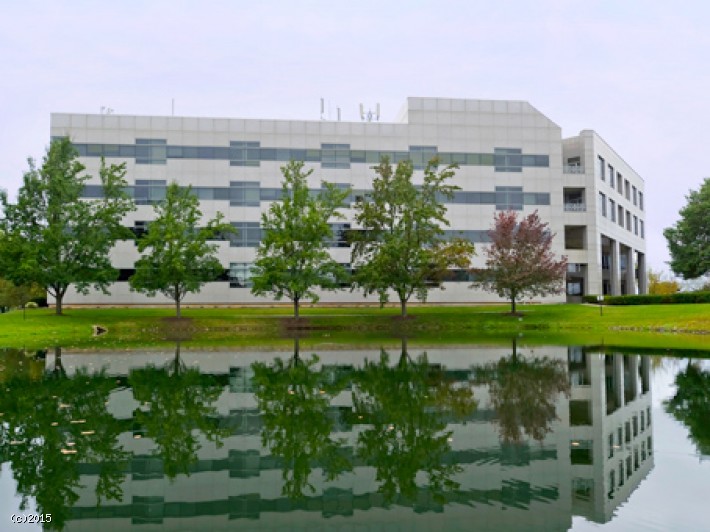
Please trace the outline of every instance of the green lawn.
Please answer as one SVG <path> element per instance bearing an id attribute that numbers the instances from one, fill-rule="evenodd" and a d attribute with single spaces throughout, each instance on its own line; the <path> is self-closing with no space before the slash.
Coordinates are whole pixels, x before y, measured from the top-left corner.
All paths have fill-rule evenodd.
<path id="1" fill-rule="evenodd" d="M 387 344 L 402 336 L 408 336 L 414 344 L 456 344 L 509 341 L 511 337 L 525 337 L 528 343 L 569 344 L 602 344 L 619 346 L 710 350 L 710 304 L 690 305 L 622 306 L 604 307 L 602 317 L 597 306 L 581 305 L 520 305 L 522 317 L 509 316 L 507 306 L 438 307 L 431 305 L 411 307 L 409 320 L 399 320 L 397 308 L 341 308 L 319 307 L 302 309 L 302 330 L 293 333 L 290 307 L 212 308 L 186 308 L 183 312 L 184 320 L 176 325 L 173 309 L 134 308 L 68 309 L 64 316 L 55 316 L 50 309 L 30 309 L 0 315 L 0 346 L 33 349 L 56 345 L 78 348 L 106 348 L 171 345 L 179 339 L 190 345 L 223 347 L 242 346 L 287 347 L 295 333 L 302 337 L 305 343 L 313 346 L 344 343 L 358 345 Z M 99 337 L 92 336 L 94 324 L 106 328 L 109 332 Z"/>

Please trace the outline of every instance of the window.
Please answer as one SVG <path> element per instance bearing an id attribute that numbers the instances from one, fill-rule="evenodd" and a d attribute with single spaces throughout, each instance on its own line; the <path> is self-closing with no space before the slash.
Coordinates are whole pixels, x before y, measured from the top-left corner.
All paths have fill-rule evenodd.
<path id="1" fill-rule="evenodd" d="M 230 166 L 259 166 L 261 157 L 260 154 L 260 142 L 252 141 L 231 141 L 229 150 Z"/>
<path id="2" fill-rule="evenodd" d="M 632 190 L 633 204 L 635 205 L 639 204 L 637 202 L 638 197 L 637 199 L 638 192 L 636 187 L 634 186 L 632 186 Z"/>
<path id="3" fill-rule="evenodd" d="M 351 226 L 349 223 L 330 223 L 332 234 L 331 238 L 326 240 L 328 247 L 349 247 L 350 243 L 348 239 L 348 234 L 350 230 Z"/>
<path id="4" fill-rule="evenodd" d="M 622 194 L 623 181 L 624 181 L 621 174 L 617 172 L 616 179 L 617 190 L 619 194 Z"/>
<path id="5" fill-rule="evenodd" d="M 321 164 L 322 168 L 345 169 L 350 168 L 350 144 L 321 144 Z"/>
<path id="6" fill-rule="evenodd" d="M 409 146 L 411 160 L 415 169 L 424 169 L 429 162 L 437 156 L 438 150 L 436 146 Z"/>
<path id="7" fill-rule="evenodd" d="M 521 172 L 522 170 L 523 161 L 522 150 L 517 148 L 494 148 L 494 163 L 496 172 Z"/>
<path id="8" fill-rule="evenodd" d="M 257 247 L 261 240 L 261 231 L 259 222 L 233 222 L 230 224 L 238 230 L 237 234 L 232 233 L 228 236 L 231 247 Z"/>
<path id="9" fill-rule="evenodd" d="M 626 229 L 630 231 L 631 231 L 631 213 L 628 211 L 626 211 Z"/>
<path id="10" fill-rule="evenodd" d="M 609 179 L 609 183 L 610 187 L 614 188 L 614 181 L 615 175 L 613 166 L 609 164 L 608 167 Z"/>
<path id="11" fill-rule="evenodd" d="M 166 187 L 166 180 L 136 180 L 135 186 L 133 188 L 134 197 L 136 205 L 150 205 L 158 203 L 164 199 L 165 199 Z"/>
<path id="12" fill-rule="evenodd" d="M 522 187 L 495 187 L 496 207 L 497 210 L 522 210 L 523 206 L 523 191 Z"/>
<path id="13" fill-rule="evenodd" d="M 136 157 L 136 164 L 166 164 L 167 151 L 166 140 L 164 139 L 136 139 L 135 155 Z"/>
<path id="14" fill-rule="evenodd" d="M 634 228 L 634 234 L 637 235 L 639 234 L 639 228 L 638 221 L 639 221 L 637 216 L 635 215 L 633 216 Z"/>
<path id="15" fill-rule="evenodd" d="M 627 200 L 630 200 L 630 182 L 627 180 L 624 181 L 625 196 Z"/>
<path id="16" fill-rule="evenodd" d="M 610 198 L 609 199 L 609 208 L 610 218 L 612 222 L 616 222 L 616 206 L 615 201 Z"/>
<path id="17" fill-rule="evenodd" d="M 605 194 L 600 192 L 599 195 L 599 203 L 602 217 L 606 217 L 607 215 L 607 207 L 606 198 Z"/>
<path id="18" fill-rule="evenodd" d="M 645 238 L 644 227 L 644 221 L 642 220 L 640 220 L 640 236 L 641 238 Z"/>
<path id="19" fill-rule="evenodd" d="M 638 192 L 639 206 L 640 210 L 643 211 L 644 209 L 643 193 L 640 191 Z"/>
<path id="20" fill-rule="evenodd" d="M 604 181 L 605 179 L 605 160 L 600 156 L 598 156 L 597 165 L 597 173 L 599 178 Z"/>
<path id="21" fill-rule="evenodd" d="M 230 263 L 229 275 L 230 288 L 247 288 L 253 286 L 252 277 L 252 271 L 253 263 Z"/>
<path id="22" fill-rule="evenodd" d="M 623 208 L 620 204 L 617 208 L 618 218 L 618 222 L 621 227 L 625 226 L 624 225 L 624 210 Z"/>
<path id="23" fill-rule="evenodd" d="M 260 206 L 260 186 L 259 182 L 240 182 L 232 181 L 230 184 L 229 197 L 231 206 Z"/>

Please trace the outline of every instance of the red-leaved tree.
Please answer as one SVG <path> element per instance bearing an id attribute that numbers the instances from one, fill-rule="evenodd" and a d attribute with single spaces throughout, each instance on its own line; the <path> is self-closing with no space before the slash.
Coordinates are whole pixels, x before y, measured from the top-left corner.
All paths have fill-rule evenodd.
<path id="1" fill-rule="evenodd" d="M 541 296 L 563 292 L 567 258 L 563 256 L 559 261 L 551 250 L 552 241 L 555 235 L 549 231 L 548 224 L 541 222 L 536 211 L 519 221 L 514 211 L 504 211 L 497 214 L 494 219 L 494 226 L 488 233 L 491 239 L 491 245 L 485 250 L 486 260 L 486 269 L 475 270 L 476 280 L 472 286 L 493 292 L 511 301 L 511 313 L 516 313 L 516 302 L 525 296 Z"/>

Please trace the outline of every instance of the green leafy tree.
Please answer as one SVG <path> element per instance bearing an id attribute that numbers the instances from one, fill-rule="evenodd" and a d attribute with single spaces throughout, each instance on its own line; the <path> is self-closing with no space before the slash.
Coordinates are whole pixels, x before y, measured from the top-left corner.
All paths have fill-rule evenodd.
<path id="1" fill-rule="evenodd" d="M 34 298 L 42 298 L 46 292 L 39 285 L 33 284 L 26 284 L 16 285 L 10 281 L 0 278 L 0 309 L 6 309 L 14 307 L 24 307 L 28 302 Z"/>
<path id="2" fill-rule="evenodd" d="M 570 388 L 566 368 L 563 361 L 540 357 L 527 358 L 519 356 L 514 342 L 513 352 L 510 356 L 502 358 L 497 362 L 476 368 L 476 384 L 488 384 L 491 403 L 496 412 L 500 435 L 504 443 L 519 444 L 525 434 L 540 442 L 551 430 L 551 423 L 558 419 L 556 412 L 556 403 L 560 394 L 569 396 Z"/>
<path id="3" fill-rule="evenodd" d="M 178 342 L 174 359 L 163 367 L 149 366 L 131 371 L 128 378 L 135 400 L 144 405 L 134 413 L 135 431 L 143 437 L 151 438 L 155 444 L 154 455 L 162 460 L 164 472 L 171 480 L 179 474 L 188 474 L 190 466 L 197 461 L 197 453 L 201 447 L 199 440 L 200 435 L 220 448 L 229 431 L 218 424 L 219 415 L 215 403 L 224 389 L 214 376 L 203 374 L 195 368 L 186 368 L 180 357 L 180 346 Z"/>
<path id="4" fill-rule="evenodd" d="M 690 440 L 695 444 L 699 453 L 706 456 L 710 455 L 710 400 L 710 372 L 700 368 L 697 363 L 693 363 L 689 360 L 685 370 L 678 373 L 675 379 L 676 391 L 674 396 L 664 402 L 665 410 L 688 428 Z"/>
<path id="5" fill-rule="evenodd" d="M 255 395 L 263 417 L 262 442 L 264 446 L 269 447 L 273 456 L 281 459 L 283 466 L 283 494 L 293 498 L 302 498 L 306 490 L 312 493 L 316 491 L 310 480 L 312 469 L 316 464 L 321 466 L 326 479 L 330 482 L 343 472 L 351 470 L 353 466 L 340 451 L 344 441 L 330 437 L 335 425 L 328 413 L 331 400 L 343 389 L 344 383 L 338 379 L 330 379 L 331 375 L 322 368 L 316 368 L 319 360 L 315 354 L 307 360 L 301 359 L 296 338 L 293 358 L 287 361 L 278 358 L 271 364 L 253 363 Z"/>
<path id="6" fill-rule="evenodd" d="M 191 191 L 190 187 L 184 188 L 173 182 L 167 187 L 165 199 L 155 206 L 156 217 L 148 226 L 147 230 L 138 241 L 138 250 L 143 254 L 136 264 L 136 272 L 129 280 L 131 289 L 152 297 L 159 292 L 175 302 L 177 318 L 181 318 L 181 302 L 188 293 L 198 292 L 205 283 L 215 280 L 224 273 L 224 268 L 216 256 L 218 246 L 207 241 L 235 231 L 231 225 L 222 221 L 223 217 L 220 213 L 204 227 L 199 227 L 201 216 L 198 199 Z"/>
<path id="7" fill-rule="evenodd" d="M 410 500 L 416 500 L 419 489 L 417 482 L 420 473 L 426 474 L 429 482 L 424 486 L 438 502 L 443 502 L 447 493 L 451 493 L 459 487 L 451 477 L 462 470 L 460 466 L 445 459 L 446 453 L 450 452 L 452 431 L 446 429 L 446 418 L 465 419 L 476 407 L 470 386 L 458 387 L 441 368 L 431 368 L 425 353 L 414 361 L 407 352 L 406 340 L 403 340 L 401 353 L 397 363 L 391 363 L 388 353 L 383 350 L 378 361 L 367 361 L 358 374 L 353 393 L 354 415 L 367 427 L 358 436 L 357 454 L 368 464 L 376 468 L 376 477 L 380 485 L 378 489 L 384 495 L 387 502 L 391 502 L 399 495 Z"/>
<path id="8" fill-rule="evenodd" d="M 495 293 L 511 301 L 511 313 L 516 313 L 516 302 L 525 296 L 541 296 L 560 293 L 564 290 L 564 281 L 567 264 L 566 256 L 558 260 L 550 248 L 555 235 L 549 231 L 548 224 L 541 222 L 536 211 L 518 221 L 515 211 L 501 211 L 494 217 L 494 227 L 488 232 L 492 243 L 485 249 L 487 268 L 476 270 L 477 281 L 472 285 Z"/>
<path id="9" fill-rule="evenodd" d="M 119 435 L 126 430 L 125 423 L 113 417 L 105 408 L 111 392 L 117 388 L 116 380 L 102 373 L 91 374 L 82 370 L 69 377 L 60 367 L 57 371 L 34 377 L 18 374 L 3 383 L 4 390 L 0 397 L 0 410 L 3 414 L 3 422 L 0 426 L 0 457 L 10 463 L 18 494 L 22 497 L 21 509 L 25 509 L 30 499 L 35 499 L 38 513 L 52 514 L 52 521 L 44 525 L 47 530 L 62 530 L 72 514 L 72 506 L 78 501 L 81 485 L 81 471 L 87 463 L 99 474 L 94 490 L 100 506 L 102 500 L 122 500 L 122 483 L 130 455 L 119 442 Z"/>
<path id="10" fill-rule="evenodd" d="M 252 277 L 253 284 L 252 293 L 259 295 L 271 292 L 278 301 L 285 296 L 293 302 L 294 317 L 299 318 L 299 303 L 305 299 L 317 302 L 319 298 L 314 288 L 330 290 L 337 289 L 347 276 L 345 269 L 330 257 L 327 241 L 332 238 L 332 230 L 328 222 L 330 218 L 339 218 L 338 209 L 348 194 L 348 190 L 340 190 L 330 183 L 322 183 L 323 191 L 316 196 L 309 195 L 307 178 L 313 171 L 303 172 L 303 162 L 292 162 L 281 168 L 284 177 L 282 188 L 282 200 L 271 204 L 269 212 L 262 214 L 263 237 L 258 249 Z"/>
<path id="11" fill-rule="evenodd" d="M 706 178 L 698 191 L 691 190 L 687 197 L 687 205 L 680 210 L 680 220 L 671 227 L 664 230 L 664 235 L 667 241 L 671 257 L 670 266 L 674 273 L 686 279 L 693 279 L 710 273 L 710 214 L 710 178 Z"/>
<path id="12" fill-rule="evenodd" d="M 67 137 L 52 142 L 39 169 L 31 158 L 15 205 L 10 203 L 6 193 L 0 194 L 0 200 L 4 213 L 0 221 L 0 274 L 17 285 L 38 284 L 56 299 L 56 314 L 62 314 L 62 303 L 67 290 L 72 285 L 81 293 L 86 293 L 91 286 L 106 292 L 109 284 L 117 278 L 118 272 L 110 265 L 109 252 L 116 240 L 127 237 L 129 231 L 120 224 L 123 217 L 135 208 L 133 202 L 125 192 L 125 165 L 106 165 L 102 158 L 99 174 L 103 192 L 101 199 L 81 200 L 84 185 L 91 177 L 82 173 L 85 168 L 77 159 L 78 154 Z"/>
<path id="13" fill-rule="evenodd" d="M 446 183 L 454 176 L 456 165 L 451 165 L 437 172 L 438 160 L 433 160 L 425 167 L 422 186 L 415 185 L 413 178 L 414 169 L 411 161 L 400 161 L 394 169 L 385 156 L 375 170 L 376 176 L 373 182 L 373 190 L 356 203 L 356 220 L 363 230 L 355 234 L 352 258 L 355 286 L 362 288 L 365 294 L 377 293 L 381 304 L 388 302 L 388 290 L 394 291 L 399 299 L 402 317 L 407 316 L 407 303 L 413 294 L 420 300 L 425 301 L 430 288 L 445 279 L 449 268 L 468 268 L 475 247 L 465 239 L 444 240 L 443 226 L 449 225 L 442 198 L 451 198 L 458 187 Z"/>

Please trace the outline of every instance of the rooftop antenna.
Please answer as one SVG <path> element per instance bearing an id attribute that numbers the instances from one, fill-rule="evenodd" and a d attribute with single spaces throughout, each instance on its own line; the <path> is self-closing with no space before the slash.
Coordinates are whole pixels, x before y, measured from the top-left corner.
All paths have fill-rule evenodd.
<path id="1" fill-rule="evenodd" d="M 325 105 L 324 98 L 321 97 L 320 100 L 320 118 L 321 120 L 325 120 L 325 115 L 324 117 L 325 109 Z"/>
<path id="2" fill-rule="evenodd" d="M 114 109 L 111 108 L 106 106 L 101 106 L 100 109 L 100 114 L 103 114 L 108 115 L 113 114 L 114 110 Z"/>
<path id="3" fill-rule="evenodd" d="M 337 107 L 337 121 L 341 121 L 341 111 L 340 107 Z"/>
<path id="4" fill-rule="evenodd" d="M 366 114 L 364 110 L 364 105 L 360 102 L 360 116 L 362 121 L 372 122 L 374 117 L 375 121 L 380 121 L 380 105 L 378 102 L 376 105 L 376 109 L 374 113 L 373 113 L 372 109 L 368 109 Z"/>

